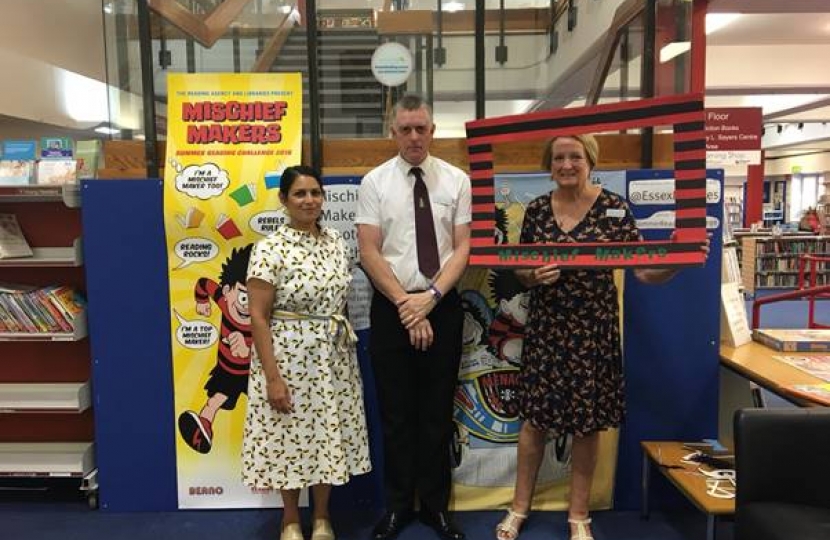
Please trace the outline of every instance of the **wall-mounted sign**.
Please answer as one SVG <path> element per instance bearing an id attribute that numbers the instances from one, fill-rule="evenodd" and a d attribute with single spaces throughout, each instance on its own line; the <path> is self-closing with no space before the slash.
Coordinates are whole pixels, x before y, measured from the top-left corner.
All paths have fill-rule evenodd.
<path id="1" fill-rule="evenodd" d="M 407 81 L 413 70 L 413 60 L 412 55 L 408 48 L 399 43 L 393 42 L 388 42 L 379 46 L 372 55 L 371 64 L 372 73 L 379 82 L 386 86 L 398 86 Z"/>
<path id="2" fill-rule="evenodd" d="M 741 164 L 752 165 L 760 164 L 761 159 L 762 117 L 762 109 L 758 107 L 747 107 L 743 108 L 706 108 L 705 125 L 707 160 L 707 165 L 737 165 Z"/>
<path id="3" fill-rule="evenodd" d="M 664 205 L 668 204 L 672 205 L 676 204 L 674 195 L 675 193 L 675 183 L 674 179 L 657 179 L 655 180 L 635 180 L 630 182 L 628 189 L 628 199 L 631 204 L 638 205 Z M 706 203 L 711 204 L 720 203 L 721 199 L 721 188 L 720 183 L 717 179 L 708 178 L 706 182 Z"/>

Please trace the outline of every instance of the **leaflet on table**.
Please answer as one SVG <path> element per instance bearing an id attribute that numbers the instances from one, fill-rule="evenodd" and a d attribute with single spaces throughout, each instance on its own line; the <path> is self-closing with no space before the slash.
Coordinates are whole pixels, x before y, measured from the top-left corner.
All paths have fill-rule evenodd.
<path id="1" fill-rule="evenodd" d="M 811 355 L 809 356 L 773 356 L 774 359 L 781 361 L 824 381 L 830 382 L 830 355 Z"/>

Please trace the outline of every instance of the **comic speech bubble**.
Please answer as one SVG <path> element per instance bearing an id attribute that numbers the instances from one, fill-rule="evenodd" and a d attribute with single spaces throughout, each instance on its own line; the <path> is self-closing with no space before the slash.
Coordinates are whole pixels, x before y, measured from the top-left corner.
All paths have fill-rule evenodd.
<path id="1" fill-rule="evenodd" d="M 191 165 L 177 171 L 176 180 L 176 189 L 192 197 L 204 200 L 219 196 L 229 185 L 228 173 L 213 163 L 198 165 Z"/>
<path id="2" fill-rule="evenodd" d="M 218 329 L 212 324 L 208 322 L 199 320 L 188 320 L 181 316 L 178 312 L 174 311 L 174 314 L 179 322 L 179 326 L 176 331 L 176 340 L 183 346 L 190 349 L 204 349 L 213 345 L 217 342 L 219 334 Z"/>
<path id="3" fill-rule="evenodd" d="M 284 211 L 281 209 L 274 211 L 264 211 L 256 214 L 251 218 L 249 223 L 250 229 L 261 235 L 266 236 L 275 232 L 278 227 L 286 223 L 287 217 Z"/>
<path id="4" fill-rule="evenodd" d="M 210 239 L 195 237 L 192 237 L 183 239 L 176 243 L 174 248 L 175 254 L 183 261 L 176 269 L 183 268 L 197 262 L 205 262 L 210 260 L 217 256 L 219 252 L 219 248 L 217 244 Z"/>

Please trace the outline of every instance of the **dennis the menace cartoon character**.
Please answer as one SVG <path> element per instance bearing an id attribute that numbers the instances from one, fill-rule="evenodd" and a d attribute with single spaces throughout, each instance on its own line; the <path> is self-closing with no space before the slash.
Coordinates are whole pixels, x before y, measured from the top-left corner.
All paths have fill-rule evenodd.
<path id="1" fill-rule="evenodd" d="M 216 362 L 204 387 L 208 398 L 199 413 L 189 410 L 182 413 L 178 419 L 178 427 L 183 440 L 198 453 L 206 454 L 211 450 L 213 443 L 213 425 L 216 414 L 220 409 L 233 410 L 241 393 L 247 393 L 252 343 L 251 325 L 246 284 L 247 270 L 252 244 L 240 249 L 233 249 L 222 268 L 218 283 L 206 277 L 198 279 L 194 291 L 197 313 L 205 317 L 211 315 L 211 301 L 217 305 L 222 315 Z"/>

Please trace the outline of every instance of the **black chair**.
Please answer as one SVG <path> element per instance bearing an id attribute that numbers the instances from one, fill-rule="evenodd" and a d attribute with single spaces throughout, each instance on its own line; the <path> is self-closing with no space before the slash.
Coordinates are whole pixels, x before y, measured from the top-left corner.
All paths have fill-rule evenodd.
<path id="1" fill-rule="evenodd" d="M 737 487 L 735 525 L 735 540 L 830 540 L 830 408 L 804 408 L 799 409 L 746 409 L 735 412 L 734 427 Z"/>

